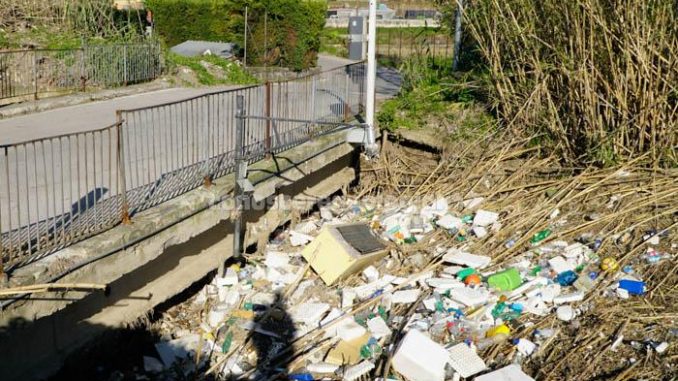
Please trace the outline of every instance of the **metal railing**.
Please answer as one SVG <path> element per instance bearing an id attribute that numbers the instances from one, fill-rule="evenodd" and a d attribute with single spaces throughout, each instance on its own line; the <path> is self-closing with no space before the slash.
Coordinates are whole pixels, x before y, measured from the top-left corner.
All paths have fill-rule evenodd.
<path id="1" fill-rule="evenodd" d="M 243 95 L 247 112 L 243 142 L 245 155 L 250 162 L 290 148 L 359 117 L 365 101 L 365 68 L 363 62 L 341 67 L 304 78 L 212 93 L 174 102 L 136 109 L 119 111 L 117 124 L 98 130 L 47 138 L 16 144 L 0 145 L 0 259 L 5 271 L 30 263 L 65 247 L 111 228 L 140 212 L 210 182 L 233 171 L 236 157 L 236 98 Z"/>
<path id="2" fill-rule="evenodd" d="M 161 72 L 161 49 L 158 44 L 146 43 L 141 44 L 88 45 L 78 49 L 43 49 L 6 51 L 0 52 L 0 100 L 31 96 L 37 98 L 42 95 L 58 92 L 66 92 L 76 90 L 84 90 L 88 87 L 113 87 L 152 80 L 158 77 Z"/>

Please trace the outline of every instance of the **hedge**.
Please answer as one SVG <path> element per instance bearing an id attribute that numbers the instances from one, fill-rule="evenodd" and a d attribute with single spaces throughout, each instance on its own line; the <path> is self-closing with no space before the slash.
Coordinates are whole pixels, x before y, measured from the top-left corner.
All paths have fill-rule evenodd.
<path id="1" fill-rule="evenodd" d="M 240 46 L 244 46 L 244 16 L 245 6 L 249 7 L 248 20 L 250 31 L 248 38 L 248 65 L 259 66 L 282 66 L 297 70 L 301 70 L 315 66 L 320 45 L 320 38 L 324 24 L 327 5 L 325 1 L 311 0 L 302 1 L 298 0 L 147 0 L 147 7 L 153 11 L 156 31 L 169 45 L 175 45 L 187 40 L 197 40 L 235 42 Z M 269 49 L 264 53 L 265 45 Z M 267 13 L 266 29 L 264 26 Z"/>

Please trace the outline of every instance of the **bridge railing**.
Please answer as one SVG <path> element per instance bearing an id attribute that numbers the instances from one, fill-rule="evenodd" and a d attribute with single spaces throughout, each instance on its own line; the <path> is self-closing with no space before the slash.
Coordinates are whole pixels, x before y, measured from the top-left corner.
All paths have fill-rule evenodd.
<path id="1" fill-rule="evenodd" d="M 365 65 L 361 62 L 291 81 L 271 83 L 212 93 L 174 102 L 136 109 L 119 111 L 117 124 L 102 129 L 0 146 L 0 269 L 10 270 L 34 261 L 72 244 L 111 228 L 140 212 L 210 182 L 233 171 L 235 163 L 236 99 L 240 95 L 244 96 L 247 116 L 244 143 L 248 160 L 252 162 L 292 147 L 359 117 L 365 103 Z"/>
<path id="2" fill-rule="evenodd" d="M 41 49 L 0 51 L 0 99 L 3 103 L 27 97 L 36 98 L 53 93 L 62 93 L 78 90 L 84 90 L 90 87 L 113 87 L 153 80 L 161 74 L 161 47 L 154 43 L 134 44 L 87 45 L 77 49 Z"/>

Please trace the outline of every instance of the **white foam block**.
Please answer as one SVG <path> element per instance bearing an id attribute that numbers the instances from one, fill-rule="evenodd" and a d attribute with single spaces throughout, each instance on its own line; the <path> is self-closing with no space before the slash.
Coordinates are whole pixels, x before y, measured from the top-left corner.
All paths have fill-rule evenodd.
<path id="1" fill-rule="evenodd" d="M 455 264 L 462 265 L 479 269 L 483 268 L 490 264 L 491 258 L 487 256 L 476 255 L 461 251 L 457 249 L 452 249 L 442 257 L 444 262 Z"/>
<path id="2" fill-rule="evenodd" d="M 443 381 L 445 378 L 445 366 L 449 361 L 449 353 L 439 344 L 435 342 L 419 331 L 412 329 L 407 334 L 400 344 L 393 357 L 392 362 L 393 368 L 404 377 L 411 381 Z"/>
<path id="3" fill-rule="evenodd" d="M 313 238 L 313 237 L 305 234 L 294 231 L 290 231 L 290 241 L 292 246 L 300 246 L 305 245 L 314 239 Z"/>
<path id="4" fill-rule="evenodd" d="M 374 338 L 379 339 L 383 337 L 389 336 L 392 332 L 382 317 L 378 316 L 374 318 L 367 321 L 367 326 L 370 332 Z"/>
<path id="5" fill-rule="evenodd" d="M 459 230 L 463 225 L 463 221 L 460 219 L 456 217 L 449 214 L 447 214 L 442 217 L 436 221 L 436 225 L 437 225 L 445 229 L 450 230 L 454 229 Z"/>
<path id="6" fill-rule="evenodd" d="M 266 266 L 270 268 L 286 268 L 289 263 L 289 257 L 286 253 L 280 252 L 271 251 L 271 252 L 266 253 L 266 257 L 265 262 Z"/>
<path id="7" fill-rule="evenodd" d="M 420 290 L 416 289 L 408 290 L 398 291 L 393 293 L 391 301 L 395 304 L 410 304 L 416 302 L 420 294 Z"/>
<path id="8" fill-rule="evenodd" d="M 344 319 L 337 327 L 337 336 L 345 341 L 351 341 L 360 337 L 364 335 L 367 331 L 364 327 L 359 324 L 352 319 Z"/>
<path id="9" fill-rule="evenodd" d="M 473 225 L 476 226 L 485 227 L 491 225 L 498 220 L 499 215 L 497 213 L 483 210 L 478 210 L 474 217 L 473 221 Z"/>
<path id="10" fill-rule="evenodd" d="M 431 278 L 426 280 L 426 283 L 430 286 L 439 289 L 447 290 L 455 288 L 465 287 L 464 283 L 456 279 L 452 278 Z"/>
<path id="11" fill-rule="evenodd" d="M 516 346 L 518 351 L 522 354 L 526 356 L 530 356 L 534 352 L 536 348 L 536 344 L 529 340 L 520 338 Z"/>
<path id="12" fill-rule="evenodd" d="M 238 278 L 237 274 L 234 269 L 233 269 L 229 267 L 226 272 L 225 276 L 223 277 L 216 277 L 216 284 L 218 287 L 233 286 L 237 284 L 238 284 Z"/>
<path id="13" fill-rule="evenodd" d="M 466 306 L 471 307 L 481 305 L 487 302 L 489 298 L 489 292 L 481 289 L 475 289 L 467 287 L 462 288 L 452 289 L 450 293 L 450 296 L 453 300 L 463 304 Z"/>
<path id="14" fill-rule="evenodd" d="M 480 358 L 474 350 L 464 343 L 460 343 L 449 349 L 450 360 L 450 364 L 454 370 L 458 372 L 462 377 L 466 378 L 478 373 L 486 369 L 486 366 L 482 358 Z"/>
<path id="15" fill-rule="evenodd" d="M 475 226 L 477 227 L 473 227 L 472 230 L 475 236 L 479 238 L 481 238 L 485 237 L 488 233 L 486 228 L 481 226 Z"/>
<path id="16" fill-rule="evenodd" d="M 574 268 L 566 259 L 561 256 L 557 256 L 548 260 L 548 262 L 552 269 L 558 274 L 559 274 L 566 271 L 572 271 L 575 269 Z"/>
<path id="17" fill-rule="evenodd" d="M 330 306 L 326 303 L 314 303 L 308 302 L 296 306 L 291 312 L 291 316 L 293 321 L 303 323 L 310 326 L 316 325 L 321 319 L 324 313 L 329 310 Z"/>
<path id="18" fill-rule="evenodd" d="M 579 291 L 576 292 L 557 296 L 553 299 L 553 303 L 557 305 L 559 304 L 570 303 L 578 302 L 583 300 L 585 296 L 583 292 Z"/>
<path id="19" fill-rule="evenodd" d="M 374 282 L 378 280 L 379 278 L 379 273 L 377 269 L 373 266 L 369 266 L 363 270 L 362 274 L 367 281 L 370 282 Z"/>
<path id="20" fill-rule="evenodd" d="M 497 370 L 477 377 L 476 376 L 475 381 L 535 381 L 535 380 L 523 372 L 521 368 L 517 364 L 513 364 Z"/>

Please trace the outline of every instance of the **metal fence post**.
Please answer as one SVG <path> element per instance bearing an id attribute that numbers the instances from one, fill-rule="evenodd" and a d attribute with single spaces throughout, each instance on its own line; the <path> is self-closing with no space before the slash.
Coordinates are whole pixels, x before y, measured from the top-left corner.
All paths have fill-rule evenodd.
<path id="1" fill-rule="evenodd" d="M 116 114 L 117 122 L 116 126 L 117 132 L 117 162 L 119 181 L 119 191 L 121 191 L 121 219 L 123 224 L 131 224 L 131 220 L 129 210 L 129 206 L 127 198 L 126 175 L 124 159 L 125 151 L 124 153 L 123 132 L 122 128 L 123 124 L 122 114 L 119 110 Z"/>
<path id="2" fill-rule="evenodd" d="M 83 92 L 86 91 L 86 86 L 87 76 L 86 69 L 87 49 L 87 45 L 83 45 L 85 46 L 81 50 L 80 48 L 81 56 L 81 88 Z"/>
<path id="3" fill-rule="evenodd" d="M 33 55 L 33 66 L 34 88 L 34 99 L 37 100 L 38 98 L 39 89 L 38 78 L 38 63 L 37 52 L 38 51 L 34 50 L 32 51 Z"/>
<path id="4" fill-rule="evenodd" d="M 270 81 L 267 81 L 265 85 L 265 116 L 268 118 L 266 122 L 265 143 L 265 148 L 267 155 L 271 155 L 272 141 L 271 143 L 272 125 L 271 115 L 272 95 L 272 85 Z"/>
<path id="5" fill-rule="evenodd" d="M 241 185 L 243 180 L 247 179 L 247 161 L 244 152 L 244 144 L 243 144 L 245 124 L 244 113 L 244 96 L 238 95 L 236 98 L 236 140 L 235 144 L 236 148 L 235 186 L 234 188 L 235 200 L 234 206 L 235 208 L 234 234 L 233 241 L 233 256 L 237 261 L 242 257 L 243 243 L 243 219 L 244 207 L 243 190 Z M 225 261 L 220 261 L 219 274 L 225 276 Z"/>
<path id="6" fill-rule="evenodd" d="M 127 44 L 123 45 L 123 84 L 126 86 L 128 82 L 128 53 Z"/>
<path id="7" fill-rule="evenodd" d="M 311 105 L 311 113 L 312 113 L 311 117 L 311 121 L 314 122 L 316 117 L 316 76 L 312 76 L 312 84 Z"/>
<path id="8" fill-rule="evenodd" d="M 350 93 L 349 94 L 350 88 L 350 71 L 347 71 L 345 77 L 345 87 L 344 110 L 344 121 L 345 123 L 349 121 L 350 115 L 350 103 L 349 99 Z M 347 68 L 348 70 L 352 70 L 352 66 L 348 66 Z"/>

